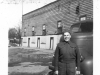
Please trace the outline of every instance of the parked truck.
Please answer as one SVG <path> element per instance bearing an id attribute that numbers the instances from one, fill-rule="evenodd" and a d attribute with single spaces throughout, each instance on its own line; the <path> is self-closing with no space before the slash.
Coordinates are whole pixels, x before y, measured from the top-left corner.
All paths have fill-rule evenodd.
<path id="1" fill-rule="evenodd" d="M 73 33 L 72 32 L 72 36 L 71 40 L 75 43 L 76 43 L 78 47 L 81 54 L 81 62 L 80 69 L 82 74 L 85 75 L 93 75 L 93 21 L 92 20 L 88 20 L 86 21 L 82 21 L 75 24 L 71 26 L 71 30 Z"/>
<path id="2" fill-rule="evenodd" d="M 80 67 L 81 74 L 86 75 L 93 75 L 93 21 L 91 20 L 85 20 L 87 21 L 83 21 L 73 24 L 70 28 L 70 29 L 72 32 L 72 36 L 71 41 L 77 44 L 78 47 L 80 52 L 81 57 L 80 62 L 81 62 Z M 53 71 L 49 73 L 53 74 L 52 73 L 54 72 L 54 68 L 53 61 L 52 62 L 52 66 L 49 66 L 49 68 Z M 63 37 L 63 35 L 61 38 L 62 41 Z"/>

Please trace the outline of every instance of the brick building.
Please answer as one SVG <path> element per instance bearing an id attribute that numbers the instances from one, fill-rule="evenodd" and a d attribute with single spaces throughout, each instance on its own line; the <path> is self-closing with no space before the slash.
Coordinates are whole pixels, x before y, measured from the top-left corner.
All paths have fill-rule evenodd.
<path id="1" fill-rule="evenodd" d="M 33 47 L 44 48 L 49 49 L 49 48 L 54 49 L 57 44 L 60 37 L 61 36 L 57 34 L 60 34 L 65 30 L 69 29 L 71 25 L 73 25 L 75 23 L 79 22 L 80 18 L 80 17 L 85 16 L 86 18 L 86 20 L 93 19 L 93 0 L 58 0 L 56 1 L 51 3 L 38 9 L 37 9 L 22 16 L 22 36 L 23 40 L 22 42 L 22 46 L 26 46 Z M 49 42 L 50 43 L 47 48 L 47 45 L 45 45 Z M 50 39 L 47 43 L 46 39 Z M 52 48 L 51 45 L 54 45 Z M 39 43 L 41 44 L 38 44 Z M 52 43 L 54 44 L 51 44 Z"/>

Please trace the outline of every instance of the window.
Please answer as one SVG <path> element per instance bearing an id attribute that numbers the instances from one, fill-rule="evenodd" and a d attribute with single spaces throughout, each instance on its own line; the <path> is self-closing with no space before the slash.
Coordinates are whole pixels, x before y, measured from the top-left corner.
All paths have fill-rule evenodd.
<path id="1" fill-rule="evenodd" d="M 44 31 L 46 29 L 46 25 L 44 23 L 43 28 Z"/>
<path id="2" fill-rule="evenodd" d="M 61 20 L 60 22 L 59 20 L 57 24 L 58 28 L 62 27 Z"/>
<path id="3" fill-rule="evenodd" d="M 24 36 L 26 36 L 26 28 L 24 28 Z"/>
<path id="4" fill-rule="evenodd" d="M 36 35 L 35 34 L 35 30 L 34 32 L 35 29 L 33 25 L 32 27 L 32 36 Z"/>
<path id="5" fill-rule="evenodd" d="M 80 12 L 79 9 L 80 11 L 80 6 L 78 5 L 76 8 L 76 13 L 78 16 Z"/>
<path id="6" fill-rule="evenodd" d="M 26 32 L 24 32 L 24 36 L 26 36 Z"/>
<path id="7" fill-rule="evenodd" d="M 80 15 L 80 4 L 79 1 L 76 7 L 76 14 L 79 15 Z"/>
<path id="8" fill-rule="evenodd" d="M 34 26 L 32 26 L 32 31 L 34 31 Z"/>
<path id="9" fill-rule="evenodd" d="M 79 27 L 74 27 L 72 30 L 72 32 L 78 32 L 79 31 Z"/>
<path id="10" fill-rule="evenodd" d="M 80 28 L 81 30 L 81 32 L 92 32 L 93 30 L 93 22 L 89 22 L 81 24 Z"/>
<path id="11" fill-rule="evenodd" d="M 86 15 L 82 15 L 80 18 L 80 21 L 83 21 L 87 19 L 87 16 Z"/>
<path id="12" fill-rule="evenodd" d="M 71 29 L 73 33 L 82 33 L 93 32 L 93 22 L 82 22 L 84 23 L 79 23 L 75 25 L 72 26 Z"/>
<path id="13" fill-rule="evenodd" d="M 62 10 L 61 9 L 60 3 L 58 6 L 58 11 Z"/>
<path id="14" fill-rule="evenodd" d="M 25 33 L 26 32 L 26 28 L 24 28 Z"/>
<path id="15" fill-rule="evenodd" d="M 33 30 L 32 32 L 32 36 L 36 35 L 35 34 Z"/>
<path id="16" fill-rule="evenodd" d="M 45 23 L 42 27 L 42 35 L 46 35 L 46 26 Z"/>
<path id="17" fill-rule="evenodd" d="M 62 32 L 62 21 L 61 20 L 57 22 L 57 24 L 58 34 L 61 34 Z"/>

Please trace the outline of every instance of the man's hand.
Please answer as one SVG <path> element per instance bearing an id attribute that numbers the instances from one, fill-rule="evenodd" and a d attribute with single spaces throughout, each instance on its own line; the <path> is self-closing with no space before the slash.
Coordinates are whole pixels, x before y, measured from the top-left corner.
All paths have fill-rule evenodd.
<path id="1" fill-rule="evenodd" d="M 58 74 L 58 70 L 54 72 L 56 73 L 55 74 L 59 75 Z"/>
<path id="2" fill-rule="evenodd" d="M 76 74 L 80 74 L 80 71 L 77 71 L 77 66 L 76 68 Z"/>
<path id="3" fill-rule="evenodd" d="M 76 71 L 76 74 L 80 74 L 80 71 Z"/>

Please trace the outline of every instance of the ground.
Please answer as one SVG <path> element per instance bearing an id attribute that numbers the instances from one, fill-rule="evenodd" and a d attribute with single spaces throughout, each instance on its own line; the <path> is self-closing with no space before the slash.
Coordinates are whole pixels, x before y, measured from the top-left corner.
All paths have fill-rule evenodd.
<path id="1" fill-rule="evenodd" d="M 48 75 L 46 74 L 50 71 L 48 67 L 48 66 L 52 64 L 51 63 L 54 52 L 53 50 L 38 49 L 30 48 L 15 47 L 9 47 L 9 53 L 8 55 L 9 59 L 8 63 L 9 61 L 8 66 L 8 74 L 11 75 Z"/>

